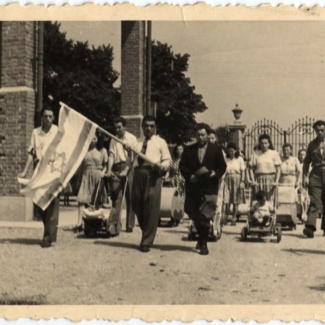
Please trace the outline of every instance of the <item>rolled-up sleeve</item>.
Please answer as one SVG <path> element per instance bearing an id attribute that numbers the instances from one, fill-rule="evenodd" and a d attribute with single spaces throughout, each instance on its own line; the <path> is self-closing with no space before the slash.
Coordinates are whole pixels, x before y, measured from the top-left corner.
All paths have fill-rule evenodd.
<path id="1" fill-rule="evenodd" d="M 109 154 L 112 154 L 114 157 L 115 159 L 116 155 L 116 142 L 113 138 L 110 142 L 109 150 Z"/>

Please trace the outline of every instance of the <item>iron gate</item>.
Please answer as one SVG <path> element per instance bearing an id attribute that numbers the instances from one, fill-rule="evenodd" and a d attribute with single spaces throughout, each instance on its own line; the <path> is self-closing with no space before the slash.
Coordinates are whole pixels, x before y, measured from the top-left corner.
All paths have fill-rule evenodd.
<path id="1" fill-rule="evenodd" d="M 271 137 L 275 150 L 279 152 L 281 151 L 281 148 L 284 143 L 288 143 L 292 145 L 293 149 L 293 155 L 297 156 L 299 149 L 307 149 L 308 144 L 315 136 L 313 128 L 313 124 L 315 121 L 315 119 L 305 117 L 294 122 L 290 128 L 284 131 L 278 124 L 271 120 L 266 119 L 258 121 L 253 125 L 251 129 L 246 131 L 244 135 L 243 140 L 244 150 L 246 157 L 250 157 L 254 150 L 254 146 L 258 145 L 258 140 L 259 136 L 263 134 L 267 134 Z"/>

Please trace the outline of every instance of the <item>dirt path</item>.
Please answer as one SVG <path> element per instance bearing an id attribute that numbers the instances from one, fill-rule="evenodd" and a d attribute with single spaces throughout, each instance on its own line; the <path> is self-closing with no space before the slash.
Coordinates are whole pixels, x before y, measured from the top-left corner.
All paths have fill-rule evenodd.
<path id="1" fill-rule="evenodd" d="M 40 248 L 38 239 L 42 237 L 42 229 L 32 229 L 2 228 L 0 234 L 0 262 L 1 266 L 0 281 L 0 299 L 2 303 L 16 302 L 56 304 L 260 304 L 325 304 L 325 239 L 319 230 L 314 239 L 305 239 L 302 235 L 302 226 L 298 226 L 297 230 L 284 233 L 281 243 L 270 242 L 270 238 L 245 242 L 240 241 L 240 231 L 245 223 L 238 223 L 236 227 L 226 226 L 221 240 L 216 243 L 209 243 L 210 255 L 201 257 L 194 248 L 196 243 L 187 240 L 188 221 L 176 228 L 159 228 L 154 248 L 147 255 L 138 251 L 140 232 L 138 227 L 132 234 L 122 232 L 119 237 L 110 239 L 102 238 L 87 239 L 68 230 L 60 229 L 58 243 L 55 247 L 48 249 Z"/>

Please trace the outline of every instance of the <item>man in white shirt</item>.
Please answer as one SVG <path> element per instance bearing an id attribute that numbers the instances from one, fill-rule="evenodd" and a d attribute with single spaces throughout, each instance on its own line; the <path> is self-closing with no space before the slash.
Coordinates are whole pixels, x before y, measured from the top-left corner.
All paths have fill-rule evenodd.
<path id="1" fill-rule="evenodd" d="M 33 162 L 38 163 L 45 153 L 49 145 L 55 137 L 58 131 L 58 126 L 53 125 L 54 117 L 54 113 L 52 108 L 46 105 L 41 112 L 41 127 L 35 128 L 32 133 L 31 142 L 28 152 L 28 157 L 23 172 L 18 175 L 18 177 L 25 178 L 30 166 Z M 44 248 L 50 247 L 57 239 L 57 235 L 59 214 L 59 197 L 58 195 L 43 212 L 40 208 L 38 213 L 43 221 L 44 227 L 44 233 L 41 245 Z"/>
<path id="2" fill-rule="evenodd" d="M 133 170 L 131 166 L 134 156 L 132 152 L 127 147 L 137 147 L 137 140 L 134 135 L 126 131 L 125 127 L 126 125 L 126 121 L 123 117 L 114 118 L 114 125 L 117 137 L 122 140 L 125 146 L 113 139 L 111 140 L 109 150 L 109 156 L 107 177 L 111 177 L 111 193 L 112 205 L 116 210 L 119 217 L 119 221 L 116 230 L 118 234 L 122 226 L 121 221 L 122 198 L 123 198 L 125 186 L 126 184 L 126 190 L 125 194 L 127 211 L 126 226 L 126 232 L 133 232 L 135 217 L 131 202 L 131 194 L 133 179 Z"/>
<path id="3" fill-rule="evenodd" d="M 155 163 L 154 166 L 138 157 L 135 162 L 132 197 L 133 208 L 137 216 L 140 227 L 142 231 L 142 237 L 140 247 L 140 252 L 149 252 L 155 238 L 157 230 L 159 218 L 161 197 L 162 175 L 166 173 L 170 166 L 171 158 L 167 143 L 161 138 L 155 135 L 156 125 L 156 117 L 146 115 L 142 122 L 142 127 L 145 139 L 138 142 L 137 149 Z"/>

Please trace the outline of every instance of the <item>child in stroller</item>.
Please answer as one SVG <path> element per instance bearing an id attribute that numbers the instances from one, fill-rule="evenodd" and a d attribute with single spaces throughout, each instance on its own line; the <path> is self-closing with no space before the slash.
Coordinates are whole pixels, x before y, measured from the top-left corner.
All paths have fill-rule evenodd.
<path id="1" fill-rule="evenodd" d="M 271 222 L 271 215 L 275 212 L 273 208 L 270 203 L 266 199 L 266 194 L 264 191 L 260 191 L 256 193 L 256 198 L 257 202 L 254 203 L 250 210 L 250 220 L 251 224 L 255 224 L 260 226 L 261 228 L 269 226 Z"/>
<path id="2" fill-rule="evenodd" d="M 256 236 L 261 237 L 268 236 L 272 236 L 272 235 L 277 237 L 277 243 L 281 242 L 281 225 L 276 224 L 276 213 L 272 203 L 266 200 L 266 193 L 262 191 L 258 191 L 256 195 L 257 202 L 252 202 L 252 206 L 249 212 L 249 217 L 248 215 L 246 226 L 242 228 L 241 235 L 242 240 L 246 241 L 248 236 Z"/>

